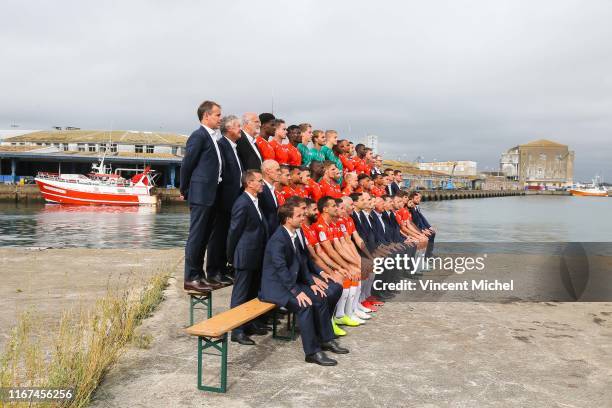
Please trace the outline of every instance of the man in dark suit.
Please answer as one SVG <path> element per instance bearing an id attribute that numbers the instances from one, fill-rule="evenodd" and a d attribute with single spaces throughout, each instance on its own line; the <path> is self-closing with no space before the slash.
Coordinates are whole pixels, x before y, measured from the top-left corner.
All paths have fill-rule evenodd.
<path id="1" fill-rule="evenodd" d="M 220 124 L 221 118 L 221 106 L 213 101 L 205 101 L 199 107 L 197 111 L 201 126 L 188 138 L 180 172 L 180 191 L 183 198 L 188 201 L 190 209 L 190 228 L 185 250 L 184 288 L 188 290 L 207 291 L 221 286 L 214 282 L 207 281 L 204 275 L 203 268 L 204 256 L 212 229 L 214 218 L 213 206 L 215 202 L 218 185 L 222 179 L 222 160 L 220 151 L 214 136 Z"/>
<path id="2" fill-rule="evenodd" d="M 327 303 L 324 298 L 326 294 L 315 283 L 310 273 L 304 266 L 296 232 L 304 220 L 304 210 L 293 202 L 279 208 L 279 221 L 281 225 L 272 236 L 268 242 L 265 249 L 262 273 L 262 283 L 259 295 L 260 300 L 274 303 L 278 306 L 285 307 L 291 312 L 296 313 L 301 333 L 302 342 L 306 362 L 327 366 L 337 365 L 337 361 L 327 357 L 324 351 L 342 354 L 348 353 L 347 349 L 341 348 L 334 339 L 330 313 Z"/>
<path id="3" fill-rule="evenodd" d="M 265 246 L 268 236 L 266 223 L 258 204 L 258 193 L 262 191 L 263 179 L 259 170 L 248 170 L 244 175 L 242 181 L 244 191 L 234 203 L 231 213 L 231 222 L 227 236 L 227 258 L 229 262 L 235 269 L 235 280 L 232 290 L 230 307 L 233 308 L 257 297 L 261 280 L 261 268 Z M 244 345 L 255 345 L 254 341 L 248 337 L 248 334 L 266 334 L 266 330 L 259 327 L 253 322 L 239 327 L 233 330 L 231 340 Z"/>
<path id="4" fill-rule="evenodd" d="M 263 191 L 259 194 L 260 204 L 263 214 L 266 219 L 270 234 L 271 236 L 275 231 L 279 224 L 277 212 L 278 210 L 278 203 L 275 192 L 275 186 L 280 179 L 281 172 L 279 163 L 274 160 L 265 160 L 262 165 L 262 171 L 264 182 Z"/>
<path id="5" fill-rule="evenodd" d="M 419 207 L 420 202 L 422 197 L 420 193 L 414 191 L 409 194 L 409 199 L 413 201 L 414 206 L 410 210 L 413 220 L 415 224 L 428 238 L 428 242 L 427 247 L 425 253 L 425 257 L 430 258 L 433 254 L 434 242 L 436 233 L 435 229 L 431 226 L 425 217 L 422 213 Z"/>
<path id="6" fill-rule="evenodd" d="M 241 183 L 243 166 L 236 152 L 236 142 L 241 138 L 240 123 L 236 116 L 230 115 L 221 119 L 220 128 L 222 136 L 217 143 L 219 147 L 223 161 L 222 174 L 222 179 L 217 192 L 214 208 L 215 214 L 214 224 L 207 251 L 206 268 L 207 280 L 224 285 L 229 285 L 233 282 L 229 274 L 226 253 L 227 232 L 230 224 L 230 217 L 233 205 L 240 193 L 242 187 Z"/>
<path id="7" fill-rule="evenodd" d="M 401 183 L 403 182 L 403 178 L 402 173 L 400 170 L 394 170 L 393 173 L 391 185 L 391 196 L 396 196 L 401 189 Z"/>
<path id="8" fill-rule="evenodd" d="M 243 165 L 245 170 L 255 169 L 256 170 L 261 170 L 262 161 L 262 157 L 255 143 L 255 140 L 260 131 L 261 123 L 257 114 L 250 112 L 244 114 L 242 118 L 242 135 L 237 144 L 237 149 L 239 157 Z"/>

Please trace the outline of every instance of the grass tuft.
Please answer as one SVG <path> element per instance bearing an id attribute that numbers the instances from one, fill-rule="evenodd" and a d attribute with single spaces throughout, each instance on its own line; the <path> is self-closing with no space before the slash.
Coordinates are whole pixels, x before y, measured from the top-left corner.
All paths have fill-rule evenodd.
<path id="1" fill-rule="evenodd" d="M 4 353 L 0 357 L 0 387 L 16 387 L 75 388 L 75 398 L 62 404 L 52 403 L 36 403 L 37 407 L 53 406 L 74 407 L 83 407 L 89 402 L 93 393 L 107 372 L 117 360 L 126 344 L 133 340 L 136 327 L 146 318 L 150 316 L 163 299 L 163 291 L 168 286 L 169 273 L 161 272 L 152 277 L 142 290 L 135 292 L 124 289 L 120 291 L 110 289 L 105 296 L 97 301 L 94 307 L 87 311 L 76 312 L 66 312 L 62 315 L 57 332 L 46 332 L 37 319 L 35 311 L 31 310 L 24 313 L 12 331 Z M 149 348 L 153 337 L 149 335 L 138 338 L 135 342 L 138 347 Z M 47 352 L 43 352 L 43 337 L 45 344 L 51 344 Z"/>

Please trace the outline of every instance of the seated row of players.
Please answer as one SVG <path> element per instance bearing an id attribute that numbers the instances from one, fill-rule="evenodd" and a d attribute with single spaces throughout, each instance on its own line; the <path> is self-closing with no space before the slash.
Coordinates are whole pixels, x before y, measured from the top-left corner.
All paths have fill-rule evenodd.
<path id="1" fill-rule="evenodd" d="M 235 307 L 253 298 L 256 292 L 261 300 L 272 302 L 297 314 L 306 361 L 323 365 L 336 365 L 336 361 L 326 356 L 324 352 L 349 353 L 334 340 L 348 333 L 341 326 L 355 327 L 365 323 L 384 302 L 394 296 L 393 291 L 377 289 L 381 285 L 415 273 L 414 269 L 409 271 L 385 270 L 380 274 L 373 273 L 374 258 L 406 254 L 411 257 L 418 256 L 417 251 L 424 252 L 429 239 L 412 221 L 410 210 L 414 205 L 413 197 L 402 191 L 394 197 L 383 195 L 379 197 L 372 196 L 367 192 L 356 192 L 336 198 L 328 194 L 324 177 L 333 178 L 332 166 L 327 165 L 321 185 L 323 196 L 316 201 L 304 194 L 283 195 L 286 187 L 306 191 L 306 176 L 300 177 L 303 169 L 293 169 L 296 182 L 283 187 L 276 197 L 283 200 L 274 214 L 267 212 L 261 198 L 265 189 L 275 189 L 269 174 L 279 174 L 279 179 L 292 178 L 274 162 L 267 160 L 263 166 L 263 174 L 255 170 L 248 170 L 243 177 L 244 192 L 234 204 L 228 236 L 227 255 L 235 270 L 235 280 L 232 295 L 231 307 Z M 232 334 L 232 341 L 247 345 L 256 344 L 249 336 L 253 334 L 266 334 L 265 321 L 261 319 L 236 329 Z"/>

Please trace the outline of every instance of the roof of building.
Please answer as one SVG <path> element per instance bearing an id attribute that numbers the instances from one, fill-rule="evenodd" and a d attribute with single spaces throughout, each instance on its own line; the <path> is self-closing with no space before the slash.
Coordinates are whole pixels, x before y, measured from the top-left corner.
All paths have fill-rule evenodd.
<path id="1" fill-rule="evenodd" d="M 46 130 L 42 131 L 37 131 L 4 139 L 3 142 L 18 142 L 75 143 L 79 142 L 88 143 L 107 143 L 107 142 L 128 144 L 169 145 L 185 146 L 188 137 L 184 135 L 173 133 L 157 132 L 135 131 L 123 131 L 117 130 L 113 131 L 95 130 Z"/>
<path id="2" fill-rule="evenodd" d="M 540 139 L 524 144 L 518 146 L 523 147 L 567 147 L 567 145 L 562 144 L 545 139 Z"/>

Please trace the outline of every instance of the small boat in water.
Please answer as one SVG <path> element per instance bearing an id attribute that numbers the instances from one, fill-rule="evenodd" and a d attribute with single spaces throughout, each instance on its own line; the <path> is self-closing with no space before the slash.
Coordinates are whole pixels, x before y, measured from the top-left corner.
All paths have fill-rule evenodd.
<path id="1" fill-rule="evenodd" d="M 157 205 L 159 199 L 152 191 L 155 186 L 154 181 L 155 175 L 148 165 L 144 170 L 119 168 L 112 172 L 109 166 L 104 166 L 104 156 L 98 165 L 92 165 L 92 172 L 86 175 L 78 174 L 64 174 L 39 172 L 34 179 L 41 193 L 47 202 L 65 204 L 88 205 L 119 205 L 124 206 Z M 122 172 L 136 172 L 134 176 L 128 179 L 121 176 Z"/>
<path id="2" fill-rule="evenodd" d="M 599 177 L 597 176 L 590 185 L 586 185 L 582 187 L 578 187 L 570 189 L 569 191 L 572 196 L 588 196 L 607 197 L 608 193 L 607 189 L 602 186 L 598 181 Z"/>
<path id="3" fill-rule="evenodd" d="M 570 189 L 569 191 L 572 196 L 593 196 L 608 197 L 608 191 L 600 186 L 598 187 L 589 187 Z"/>

